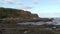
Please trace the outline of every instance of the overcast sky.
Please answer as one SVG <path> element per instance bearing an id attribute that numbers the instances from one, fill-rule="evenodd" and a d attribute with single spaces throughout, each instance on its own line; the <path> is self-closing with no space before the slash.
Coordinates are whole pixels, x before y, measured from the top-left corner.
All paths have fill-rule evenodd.
<path id="1" fill-rule="evenodd" d="M 0 0 L 0 7 L 13 8 L 20 9 L 27 10 L 33 13 L 37 13 L 40 17 L 60 17 L 60 0 Z"/>

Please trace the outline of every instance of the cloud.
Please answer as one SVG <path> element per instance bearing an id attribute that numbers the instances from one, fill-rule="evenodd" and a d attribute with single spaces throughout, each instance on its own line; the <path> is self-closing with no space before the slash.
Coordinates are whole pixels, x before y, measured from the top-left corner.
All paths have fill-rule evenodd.
<path id="1" fill-rule="evenodd" d="M 17 2 L 14 4 L 20 5 L 24 5 L 23 2 Z"/>
<path id="2" fill-rule="evenodd" d="M 53 3 L 55 4 L 60 4 L 60 1 L 56 2 Z"/>
<path id="3" fill-rule="evenodd" d="M 26 6 L 22 9 L 32 9 L 32 6 Z"/>
<path id="4" fill-rule="evenodd" d="M 14 4 L 13 0 L 4 0 L 6 4 Z"/>
<path id="5" fill-rule="evenodd" d="M 60 17 L 59 14 L 60 16 L 60 12 L 56 12 L 52 13 L 53 12 L 49 13 L 39 13 L 39 16 L 42 17 Z"/>
<path id="6" fill-rule="evenodd" d="M 19 9 L 32 9 L 34 7 L 30 5 L 28 6 L 23 6 Z"/>
<path id="7" fill-rule="evenodd" d="M 60 4 L 60 0 L 45 0 L 49 3 L 54 4 Z"/>
<path id="8" fill-rule="evenodd" d="M 0 2 L 0 4 L 5 4 L 2 2 Z"/>
<path id="9" fill-rule="evenodd" d="M 32 0 L 33 3 L 36 4 L 38 3 L 38 0 Z"/>
<path id="10" fill-rule="evenodd" d="M 0 2 L 0 4 L 14 4 L 19 5 L 23 5 L 23 2 L 14 2 L 14 0 L 4 0 L 4 2 Z"/>

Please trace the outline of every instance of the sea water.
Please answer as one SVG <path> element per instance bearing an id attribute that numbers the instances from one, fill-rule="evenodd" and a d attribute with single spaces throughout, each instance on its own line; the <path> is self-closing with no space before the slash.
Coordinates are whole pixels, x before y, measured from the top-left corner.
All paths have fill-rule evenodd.
<path id="1" fill-rule="evenodd" d="M 54 18 L 54 20 L 53 21 L 45 22 L 42 21 L 38 22 L 25 22 L 19 23 L 17 24 L 24 25 L 29 25 L 27 24 L 35 25 L 39 25 L 48 24 L 59 25 L 60 25 L 60 18 Z"/>

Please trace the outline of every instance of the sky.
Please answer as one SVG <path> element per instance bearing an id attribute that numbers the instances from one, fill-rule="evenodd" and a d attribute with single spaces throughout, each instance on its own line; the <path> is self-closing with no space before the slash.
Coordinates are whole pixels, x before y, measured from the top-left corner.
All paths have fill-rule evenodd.
<path id="1" fill-rule="evenodd" d="M 39 17 L 46 18 L 46 17 L 51 18 L 55 18 L 60 17 L 60 0 L 0 0 L 0 7 L 10 8 L 21 9 L 29 11 L 32 13 L 35 13 L 39 15 Z"/>

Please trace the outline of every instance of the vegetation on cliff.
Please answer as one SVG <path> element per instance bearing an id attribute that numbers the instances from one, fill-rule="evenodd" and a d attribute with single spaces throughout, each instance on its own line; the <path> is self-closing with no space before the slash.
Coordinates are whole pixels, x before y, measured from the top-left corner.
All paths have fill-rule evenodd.
<path id="1" fill-rule="evenodd" d="M 44 22 L 47 22 L 47 21 L 52 21 L 53 19 L 49 19 L 49 18 L 39 18 L 39 16 L 37 14 L 32 14 L 31 12 L 28 11 L 20 10 L 19 9 L 12 9 L 12 8 L 2 8 L 2 7 L 0 7 L 0 20 L 1 18 L 4 18 L 4 19 L 9 21 L 11 20 L 11 21 L 17 21 L 17 22 L 21 22 L 21 21 L 24 22 L 27 21 L 30 22 L 33 21 L 33 22 L 37 22 L 37 21 L 44 21 Z M 6 19 L 5 18 L 6 18 Z"/>
<path id="2" fill-rule="evenodd" d="M 8 18 L 13 17 L 13 18 L 16 17 L 26 17 L 26 16 L 30 17 L 31 15 L 32 14 L 28 11 L 21 10 L 8 8 L 0 8 L 0 18 L 5 18 L 10 17 Z"/>

